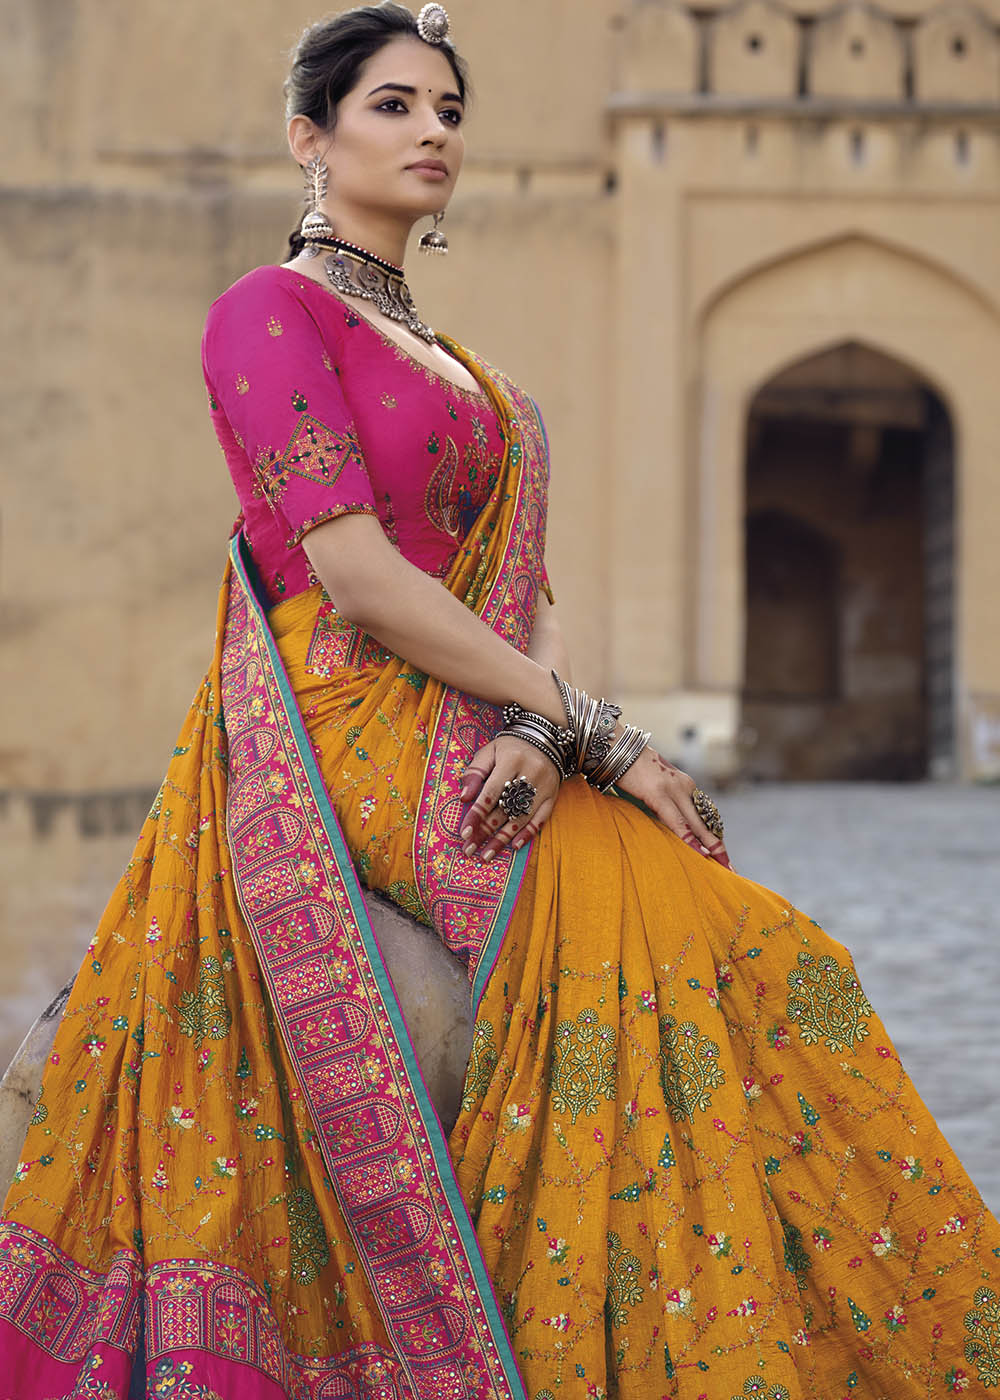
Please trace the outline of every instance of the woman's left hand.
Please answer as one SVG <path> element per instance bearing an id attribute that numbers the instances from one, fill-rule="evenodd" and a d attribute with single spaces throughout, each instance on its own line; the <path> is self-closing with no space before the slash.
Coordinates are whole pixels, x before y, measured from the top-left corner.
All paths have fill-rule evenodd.
<path id="1" fill-rule="evenodd" d="M 553 763 L 538 749 L 513 735 L 489 742 L 473 756 L 464 775 L 461 791 L 462 802 L 472 805 L 463 817 L 461 831 L 464 853 L 489 861 L 508 844 L 517 849 L 536 835 L 552 811 L 561 781 Z M 511 819 L 498 803 L 505 783 L 522 777 L 535 788 L 535 795 L 530 812 Z"/>
<path id="2" fill-rule="evenodd" d="M 692 848 L 728 869 L 732 867 L 724 842 L 708 828 L 696 808 L 693 797 L 698 787 L 691 777 L 665 760 L 651 747 L 647 746 L 616 785 L 625 792 L 641 800 L 657 818 Z"/>

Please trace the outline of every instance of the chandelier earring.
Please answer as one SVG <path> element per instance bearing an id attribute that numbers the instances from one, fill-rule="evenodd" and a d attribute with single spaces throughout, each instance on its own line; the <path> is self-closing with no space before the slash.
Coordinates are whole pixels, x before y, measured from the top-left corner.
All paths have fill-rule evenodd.
<path id="1" fill-rule="evenodd" d="M 305 202 L 309 211 L 302 222 L 300 233 L 305 245 L 304 256 L 315 257 L 319 253 L 318 240 L 335 237 L 334 230 L 325 213 L 319 209 L 320 202 L 326 197 L 328 182 L 328 165 L 322 158 L 312 155 L 305 167 Z"/>
<path id="2" fill-rule="evenodd" d="M 434 213 L 434 227 L 423 234 L 418 241 L 418 247 L 421 252 L 432 254 L 444 255 L 448 253 L 449 248 L 447 236 L 438 229 L 444 218 L 444 210 Z"/>

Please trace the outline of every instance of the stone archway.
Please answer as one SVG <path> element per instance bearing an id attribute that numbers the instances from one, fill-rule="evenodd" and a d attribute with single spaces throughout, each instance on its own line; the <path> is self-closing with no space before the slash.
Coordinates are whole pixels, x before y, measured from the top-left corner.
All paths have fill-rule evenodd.
<path id="1" fill-rule="evenodd" d="M 746 646 L 742 712 L 748 773 L 758 777 L 812 780 L 838 778 L 915 779 L 952 767 L 952 438 L 947 411 L 931 387 L 898 361 L 855 342 L 804 358 L 758 389 L 748 414 L 746 468 Z"/>
<path id="2" fill-rule="evenodd" d="M 927 431 L 954 464 L 955 499 L 954 542 L 947 540 L 948 575 L 953 578 L 953 654 L 939 670 L 943 687 L 954 699 L 956 734 L 950 733 L 951 713 L 928 743 L 928 771 L 946 773 L 953 753 L 959 777 L 989 770 L 975 749 L 978 716 L 989 711 L 995 689 L 993 653 L 982 641 L 994 634 L 993 603 L 980 581 L 1000 576 L 989 505 L 996 458 L 995 406 L 979 366 L 1000 356 L 1000 317 L 977 293 L 946 270 L 902 248 L 865 235 L 853 234 L 793 250 L 720 289 L 699 315 L 699 364 L 693 385 L 690 493 L 690 547 L 688 659 L 689 693 L 727 716 L 729 740 L 736 767 L 745 670 L 746 626 L 745 516 L 747 424 L 756 393 L 787 368 L 846 343 L 860 344 L 888 358 L 931 391 L 938 427 Z M 725 752 L 721 725 L 715 743 Z"/>

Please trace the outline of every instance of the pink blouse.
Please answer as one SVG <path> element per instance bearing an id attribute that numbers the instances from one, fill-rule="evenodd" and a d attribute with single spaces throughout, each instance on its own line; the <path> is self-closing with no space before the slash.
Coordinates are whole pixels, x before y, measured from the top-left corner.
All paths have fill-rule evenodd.
<path id="1" fill-rule="evenodd" d="M 392 544 L 414 565 L 441 578 L 497 481 L 505 443 L 498 419 L 486 395 L 459 387 L 421 364 L 332 291 L 288 268 L 266 264 L 246 274 L 211 304 L 205 324 L 201 355 L 213 424 L 239 498 L 251 553 L 270 604 L 294 595 L 316 582 L 300 540 L 315 525 L 351 511 L 376 515 Z"/>

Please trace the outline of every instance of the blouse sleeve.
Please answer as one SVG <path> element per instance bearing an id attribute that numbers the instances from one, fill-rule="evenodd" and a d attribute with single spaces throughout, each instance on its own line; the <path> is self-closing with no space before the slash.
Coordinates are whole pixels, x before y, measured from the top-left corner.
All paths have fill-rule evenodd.
<path id="1" fill-rule="evenodd" d="M 307 531 L 324 521 L 350 512 L 377 515 L 374 494 L 352 415 L 324 340 L 307 307 L 286 287 L 269 278 L 238 282 L 210 306 L 202 341 L 203 372 L 213 409 L 222 412 L 253 470 L 254 476 L 283 530 L 288 549 L 298 544 Z"/>

